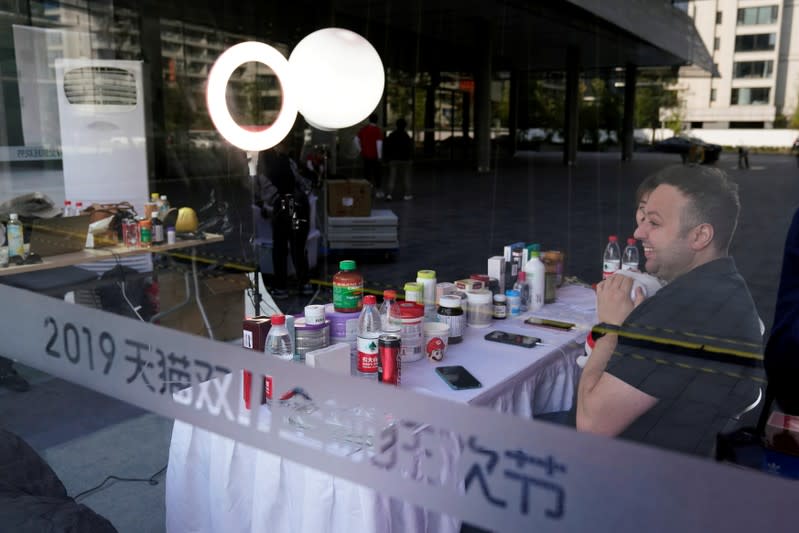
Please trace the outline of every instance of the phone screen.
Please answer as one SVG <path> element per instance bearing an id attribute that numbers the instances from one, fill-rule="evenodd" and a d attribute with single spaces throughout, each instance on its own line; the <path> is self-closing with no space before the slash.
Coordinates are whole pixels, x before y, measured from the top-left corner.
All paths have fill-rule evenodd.
<path id="1" fill-rule="evenodd" d="M 435 368 L 436 373 L 453 389 L 458 390 L 478 388 L 482 387 L 482 384 L 467 370 L 463 366 L 457 365 L 452 366 L 440 366 Z"/>
<path id="2" fill-rule="evenodd" d="M 485 336 L 486 340 L 508 344 L 522 347 L 531 348 L 541 341 L 540 338 L 496 330 L 489 333 Z"/>

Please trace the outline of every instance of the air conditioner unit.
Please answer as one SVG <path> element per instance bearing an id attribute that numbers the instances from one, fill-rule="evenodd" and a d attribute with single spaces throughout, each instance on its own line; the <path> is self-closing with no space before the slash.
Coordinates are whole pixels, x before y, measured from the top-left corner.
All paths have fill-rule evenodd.
<path id="1" fill-rule="evenodd" d="M 142 215 L 144 203 L 148 197 L 148 167 L 142 61 L 72 59 L 57 59 L 55 63 L 58 105 L 60 121 L 65 198 L 74 201 L 82 201 L 85 206 L 93 202 L 102 203 L 128 201 L 134 205 L 138 213 Z"/>

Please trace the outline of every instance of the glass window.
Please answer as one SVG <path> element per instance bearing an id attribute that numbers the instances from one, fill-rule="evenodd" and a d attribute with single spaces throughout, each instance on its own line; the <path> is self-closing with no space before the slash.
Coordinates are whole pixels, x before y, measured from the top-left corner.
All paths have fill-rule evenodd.
<path id="1" fill-rule="evenodd" d="M 773 70 L 773 60 L 768 60 L 766 61 L 752 61 L 738 62 L 734 63 L 733 76 L 735 78 L 767 78 L 771 77 Z"/>
<path id="2" fill-rule="evenodd" d="M 717 11 L 716 14 L 716 24 L 721 24 L 722 22 L 722 13 L 721 11 Z"/>
<path id="3" fill-rule="evenodd" d="M 766 88 L 732 88 L 731 105 L 769 105 L 770 88 L 764 87 Z"/>
<path id="4" fill-rule="evenodd" d="M 735 45 L 735 52 L 760 51 L 770 51 L 775 49 L 776 41 L 776 33 L 769 33 L 767 34 L 758 34 L 740 35 L 736 36 Z"/>
<path id="5" fill-rule="evenodd" d="M 710 100 L 711 102 L 715 102 L 717 98 L 717 89 L 713 88 L 715 89 L 711 89 L 710 96 Z"/>
<path id="6" fill-rule="evenodd" d="M 761 7 L 740 8 L 737 12 L 737 25 L 743 25 L 770 24 L 776 23 L 778 15 L 778 6 L 763 6 Z"/>
<path id="7" fill-rule="evenodd" d="M 714 50 L 719 50 L 720 48 L 720 39 L 719 37 L 715 37 L 714 40 Z"/>

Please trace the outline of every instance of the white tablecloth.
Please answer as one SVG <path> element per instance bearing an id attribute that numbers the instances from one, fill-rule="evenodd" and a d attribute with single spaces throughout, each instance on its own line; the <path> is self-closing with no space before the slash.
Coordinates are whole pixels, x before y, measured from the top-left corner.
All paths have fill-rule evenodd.
<path id="1" fill-rule="evenodd" d="M 460 520 L 380 495 L 373 490 L 284 459 L 179 421 L 175 421 L 170 449 L 166 488 L 166 526 L 169 533 L 214 532 L 275 532 L 300 533 L 378 532 L 385 533 L 428 532 L 458 532 Z M 525 416 L 570 409 L 578 376 L 576 357 L 582 354 L 586 331 L 594 323 L 595 301 L 593 290 L 578 286 L 567 286 L 558 291 L 558 301 L 524 317 L 495 321 L 491 327 L 482 329 L 467 328 L 463 342 L 449 347 L 443 364 L 462 364 L 484 384 L 480 389 L 457 391 L 450 389 L 433 371 L 434 366 L 424 359 L 402 367 L 402 386 L 461 402 L 491 407 L 495 410 Z M 484 341 L 483 335 L 497 329 L 540 337 L 544 344 L 528 349 Z M 525 325 L 522 318 L 531 315 L 578 323 L 577 329 L 567 332 Z"/>

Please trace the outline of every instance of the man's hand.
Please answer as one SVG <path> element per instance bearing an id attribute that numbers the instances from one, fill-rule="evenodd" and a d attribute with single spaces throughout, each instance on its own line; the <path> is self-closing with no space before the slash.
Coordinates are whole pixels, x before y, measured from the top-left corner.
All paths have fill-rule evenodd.
<path id="1" fill-rule="evenodd" d="M 633 278 L 620 274 L 615 274 L 597 285 L 597 313 L 599 322 L 620 326 L 634 308 L 638 306 L 645 298 L 644 293 L 640 287 L 636 290 L 636 296 L 634 301 L 629 298 L 633 284 Z"/>

